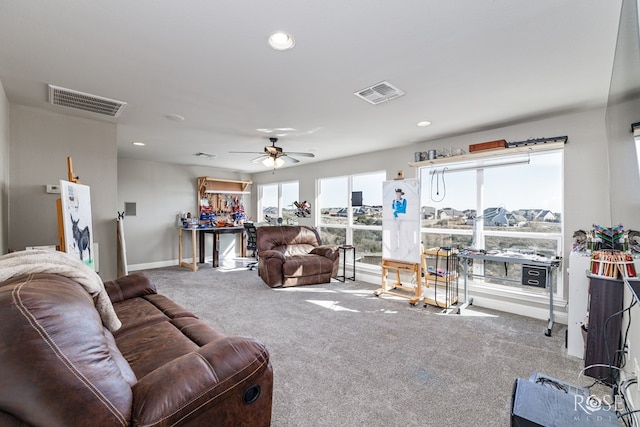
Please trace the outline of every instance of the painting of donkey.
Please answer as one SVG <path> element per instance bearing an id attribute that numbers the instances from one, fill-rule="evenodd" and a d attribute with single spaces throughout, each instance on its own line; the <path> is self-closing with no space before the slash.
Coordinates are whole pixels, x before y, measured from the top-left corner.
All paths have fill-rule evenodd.
<path id="1" fill-rule="evenodd" d="M 91 259 L 91 240 L 89 226 L 85 226 L 82 230 L 78 227 L 78 223 L 80 219 L 74 220 L 72 214 L 70 216 L 72 223 L 72 228 L 73 238 L 75 242 L 79 252 L 80 260 L 83 260 L 83 254 L 85 250 L 89 252 L 88 253 L 89 259 Z"/>

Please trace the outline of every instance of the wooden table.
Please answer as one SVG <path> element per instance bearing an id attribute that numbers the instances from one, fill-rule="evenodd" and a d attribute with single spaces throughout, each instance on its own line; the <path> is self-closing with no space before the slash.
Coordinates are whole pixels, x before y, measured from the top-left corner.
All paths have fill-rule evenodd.
<path id="1" fill-rule="evenodd" d="M 178 228 L 179 235 L 178 256 L 179 260 L 178 265 L 184 267 L 189 268 L 196 272 L 198 268 L 196 257 L 198 256 L 200 264 L 205 262 L 205 234 L 209 233 L 213 234 L 213 268 L 219 267 L 219 234 L 240 234 L 241 248 L 241 256 L 246 257 L 246 240 L 243 226 L 235 226 L 233 227 L 220 227 L 198 228 Z M 191 240 L 193 263 L 183 262 L 183 235 L 186 232 L 191 232 Z"/>
<path id="2" fill-rule="evenodd" d="M 213 267 L 215 268 L 219 267 L 219 238 L 220 234 L 233 234 L 238 233 L 240 234 L 241 248 L 241 256 L 246 257 L 246 243 L 245 230 L 244 226 L 238 226 L 228 227 L 214 227 L 198 229 L 202 232 L 199 235 L 199 261 L 204 264 L 205 260 L 205 234 L 209 233 L 213 234 Z"/>

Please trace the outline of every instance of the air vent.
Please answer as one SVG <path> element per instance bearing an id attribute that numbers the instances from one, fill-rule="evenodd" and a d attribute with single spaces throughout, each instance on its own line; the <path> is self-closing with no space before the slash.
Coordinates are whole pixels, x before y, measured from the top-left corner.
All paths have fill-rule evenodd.
<path id="1" fill-rule="evenodd" d="M 127 104 L 123 102 L 60 87 L 49 85 L 49 103 L 62 106 L 100 114 L 112 117 L 117 118 Z"/>
<path id="2" fill-rule="evenodd" d="M 212 154 L 203 152 L 198 152 L 194 154 L 195 156 L 204 158 L 209 159 L 214 159 L 218 156 L 216 154 Z"/>
<path id="3" fill-rule="evenodd" d="M 399 97 L 405 94 L 405 93 L 387 82 L 384 81 L 354 93 L 357 97 L 361 98 L 370 103 L 376 105 Z"/>

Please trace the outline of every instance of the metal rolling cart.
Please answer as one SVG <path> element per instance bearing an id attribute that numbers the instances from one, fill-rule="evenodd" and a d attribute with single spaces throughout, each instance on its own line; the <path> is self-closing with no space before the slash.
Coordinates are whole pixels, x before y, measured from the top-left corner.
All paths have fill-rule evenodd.
<path id="1" fill-rule="evenodd" d="M 449 247 L 441 247 L 427 249 L 422 251 L 422 267 L 424 278 L 425 289 L 423 292 L 423 298 L 424 306 L 431 305 L 443 308 L 445 313 L 455 312 L 459 314 L 459 308 L 453 306 L 457 304 L 459 295 L 458 294 L 458 251 Z"/>
<path id="2" fill-rule="evenodd" d="M 554 321 L 553 302 L 553 270 L 561 265 L 562 257 L 556 257 L 552 258 L 537 255 L 502 253 L 489 254 L 485 252 L 466 250 L 459 253 L 458 256 L 463 262 L 464 288 L 465 299 L 469 306 L 473 301 L 468 299 L 468 286 L 467 282 L 469 274 L 468 269 L 471 260 L 477 259 L 484 261 L 491 261 L 505 263 L 514 263 L 522 265 L 522 284 L 549 289 L 549 312 L 548 325 L 545 331 L 545 336 L 551 336 L 551 333 Z M 484 277 L 484 275 L 478 275 Z"/>

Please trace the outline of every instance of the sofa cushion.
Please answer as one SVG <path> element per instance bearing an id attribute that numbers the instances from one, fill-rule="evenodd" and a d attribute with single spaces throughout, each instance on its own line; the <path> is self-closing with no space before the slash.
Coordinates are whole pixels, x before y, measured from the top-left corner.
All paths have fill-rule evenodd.
<path id="1" fill-rule="evenodd" d="M 135 374 L 126 360 L 118 348 L 112 333 L 105 327 L 103 330 L 111 355 L 111 356 L 118 367 L 122 376 L 129 385 L 132 386 L 138 381 Z"/>
<path id="2" fill-rule="evenodd" d="M 139 379 L 161 366 L 175 359 L 198 349 L 198 345 L 188 338 L 168 320 L 163 322 L 150 324 L 134 330 L 122 336 L 116 336 L 116 343 L 134 372 Z"/>
<path id="3" fill-rule="evenodd" d="M 304 276 L 311 276 L 321 274 L 328 271 L 332 272 L 333 262 L 331 259 L 317 255 L 299 255 L 295 256 L 289 256 L 283 265 L 282 270 L 285 277 Z"/>

